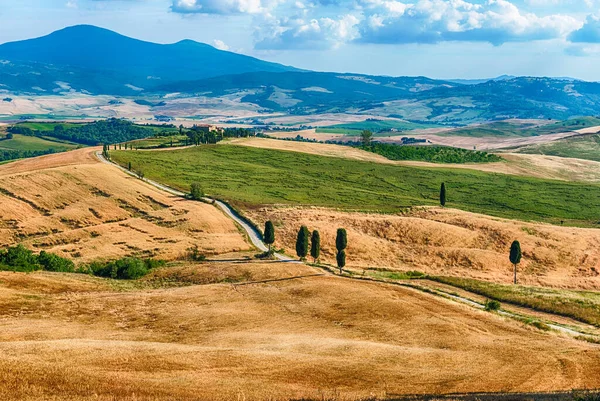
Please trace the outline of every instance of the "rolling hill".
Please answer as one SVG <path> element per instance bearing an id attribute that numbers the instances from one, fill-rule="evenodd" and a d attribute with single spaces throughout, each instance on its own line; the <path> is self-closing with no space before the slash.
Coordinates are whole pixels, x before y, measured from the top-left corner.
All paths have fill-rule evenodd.
<path id="1" fill-rule="evenodd" d="M 189 40 L 185 40 L 172 44 L 163 45 L 130 38 L 102 28 L 86 25 L 79 25 L 60 30 L 43 37 L 0 45 L 0 59 L 7 60 L 18 65 L 35 65 L 42 70 L 52 66 L 55 70 L 79 73 L 84 70 L 110 78 L 123 77 L 117 81 L 125 80 L 125 84 L 144 87 L 153 86 L 158 82 L 167 82 L 205 78 L 222 75 L 259 71 L 274 72 L 297 71 L 297 69 L 230 52 L 222 51 L 209 45 Z"/>

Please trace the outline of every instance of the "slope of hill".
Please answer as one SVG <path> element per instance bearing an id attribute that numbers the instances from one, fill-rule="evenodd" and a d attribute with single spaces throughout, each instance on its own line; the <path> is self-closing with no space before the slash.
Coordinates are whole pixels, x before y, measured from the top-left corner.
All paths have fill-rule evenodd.
<path id="1" fill-rule="evenodd" d="M 40 64 L 52 66 L 55 70 L 68 72 L 72 69 L 93 72 L 101 71 L 101 76 L 112 73 L 114 77 L 121 76 L 129 77 L 132 85 L 146 87 L 161 82 L 197 79 L 229 74 L 236 74 L 255 71 L 280 72 L 297 70 L 297 69 L 230 52 L 222 51 L 206 44 L 186 40 L 171 44 L 165 45 L 136 40 L 105 29 L 86 25 L 66 28 L 43 37 L 0 45 L 0 59 L 27 65 L 37 63 L 39 68 L 49 68 Z"/>

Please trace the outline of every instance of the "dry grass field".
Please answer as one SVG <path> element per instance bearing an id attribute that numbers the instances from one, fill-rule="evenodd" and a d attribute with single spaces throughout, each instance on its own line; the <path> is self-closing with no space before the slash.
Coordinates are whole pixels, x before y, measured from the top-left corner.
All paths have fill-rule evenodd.
<path id="1" fill-rule="evenodd" d="M 572 228 L 499 219 L 452 209 L 430 208 L 418 208 L 403 215 L 349 213 L 317 208 L 306 208 L 274 207 L 249 211 L 248 215 L 254 220 L 262 224 L 267 220 L 273 220 L 277 231 L 277 247 L 286 249 L 290 254 L 294 254 L 296 235 L 301 225 L 305 225 L 311 230 L 320 230 L 322 243 L 322 261 L 335 265 L 335 238 L 337 227 L 348 229 L 348 265 L 353 268 L 391 268 L 405 271 L 416 270 L 431 274 L 475 278 L 510 284 L 512 277 L 512 266 L 508 259 L 509 249 L 513 239 L 521 242 L 524 253 L 519 280 L 524 284 L 548 286 L 562 288 L 600 289 L 600 230 Z"/>
<path id="2" fill-rule="evenodd" d="M 600 386 L 598 346 L 538 330 L 501 317 L 406 288 L 326 276 L 267 283 L 234 286 L 230 281 L 315 274 L 314 270 L 302 265 L 257 262 L 248 264 L 228 263 L 166 267 L 156 274 L 177 280 L 181 269 L 189 272 L 216 269 L 222 274 L 222 283 L 157 289 L 131 288 L 126 284 L 76 275 L 41 273 L 0 273 L 0 398 L 4 400 L 257 400 L 312 399 L 351 400 L 369 397 L 387 398 L 398 394 L 497 391 L 543 391 Z"/>
<path id="3" fill-rule="evenodd" d="M 338 145 L 257 138 L 241 138 L 228 141 L 224 143 L 259 148 L 299 152 L 316 155 L 345 158 L 356 160 L 407 166 L 442 168 L 448 167 L 506 174 L 567 181 L 594 182 L 600 181 L 600 162 L 586 160 L 540 155 L 518 154 L 509 153 L 500 155 L 507 161 L 496 163 L 457 164 L 452 165 L 414 161 L 393 161 L 377 154 L 350 147 Z"/>
<path id="4" fill-rule="evenodd" d="M 25 160 L 0 166 L 0 246 L 22 243 L 34 249 L 52 251 L 81 262 L 102 258 L 112 258 L 131 255 L 162 258 L 170 260 L 183 255 L 189 247 L 196 245 L 207 255 L 250 249 L 234 224 L 213 206 L 172 197 L 141 182 L 108 165 L 102 164 L 93 156 L 96 149 L 83 149 L 77 151 Z"/>
<path id="5" fill-rule="evenodd" d="M 81 262 L 127 255 L 153 256 L 173 260 L 195 244 L 214 261 L 204 263 L 172 262 L 137 281 L 116 281 L 77 274 L 0 272 L 0 399 L 34 401 L 290 400 L 294 399 L 339 400 L 385 399 L 404 394 L 569 390 L 600 387 L 598 345 L 543 330 L 407 287 L 336 277 L 302 264 L 248 260 L 250 247 L 233 223 L 213 206 L 174 198 L 95 159 L 93 148 L 0 165 L 0 246 L 22 242 L 35 250 L 51 250 Z M 509 270 L 503 248 L 518 234 L 523 240 L 527 281 L 595 287 L 598 240 L 593 231 L 505 221 L 452 210 L 420 209 L 404 216 L 341 213 L 324 209 L 273 209 L 249 211 L 257 222 L 274 219 L 280 246 L 291 249 L 299 223 L 322 230 L 324 260 L 331 261 L 333 231 L 340 225 L 349 229 L 350 267 L 375 265 L 505 279 Z"/>

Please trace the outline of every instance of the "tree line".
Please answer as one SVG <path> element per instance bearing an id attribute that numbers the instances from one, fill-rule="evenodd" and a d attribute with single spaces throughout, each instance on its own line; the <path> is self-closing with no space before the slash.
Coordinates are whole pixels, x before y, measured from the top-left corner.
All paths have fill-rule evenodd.
<path id="1" fill-rule="evenodd" d="M 102 144 L 109 144 L 120 143 L 149 137 L 154 134 L 154 130 L 130 122 L 122 119 L 110 118 L 110 119 L 98 121 L 92 123 L 79 125 L 67 128 L 60 124 L 55 125 L 53 131 L 47 131 L 35 130 L 18 124 L 7 128 L 8 133 L 39 137 L 50 136 L 59 139 L 86 145 L 94 146 Z"/>
<path id="2" fill-rule="evenodd" d="M 301 261 L 305 261 L 309 254 L 315 264 L 319 261 L 321 250 L 321 239 L 319 231 L 315 230 L 311 233 L 307 226 L 301 226 L 297 236 L 296 245 L 296 253 Z M 336 238 L 336 257 L 337 265 L 340 270 L 341 275 L 346 264 L 346 249 L 348 244 L 347 235 L 347 231 L 342 228 L 338 228 Z M 275 229 L 272 221 L 266 221 L 263 239 L 264 243 L 268 245 L 269 249 L 268 251 L 269 255 L 273 254 L 272 246 L 275 241 Z"/>

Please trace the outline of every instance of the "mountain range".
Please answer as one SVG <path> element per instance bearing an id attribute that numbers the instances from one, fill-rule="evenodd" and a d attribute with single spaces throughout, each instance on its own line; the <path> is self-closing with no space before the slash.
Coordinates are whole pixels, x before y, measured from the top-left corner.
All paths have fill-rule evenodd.
<path id="1" fill-rule="evenodd" d="M 43 37 L 0 45 L 0 92 L 29 95 L 77 93 L 135 97 L 158 97 L 166 95 L 217 97 L 238 97 L 241 102 L 252 103 L 267 111 L 279 111 L 298 114 L 311 113 L 362 111 L 420 121 L 458 122 L 505 118 L 567 118 L 578 115 L 597 115 L 600 108 L 600 84 L 575 80 L 571 78 L 545 78 L 504 76 L 487 80 L 437 80 L 424 77 L 387 77 L 356 74 L 307 71 L 217 49 L 206 44 L 186 40 L 171 44 L 157 44 L 130 38 L 108 30 L 88 25 L 81 25 L 63 29 Z"/>

